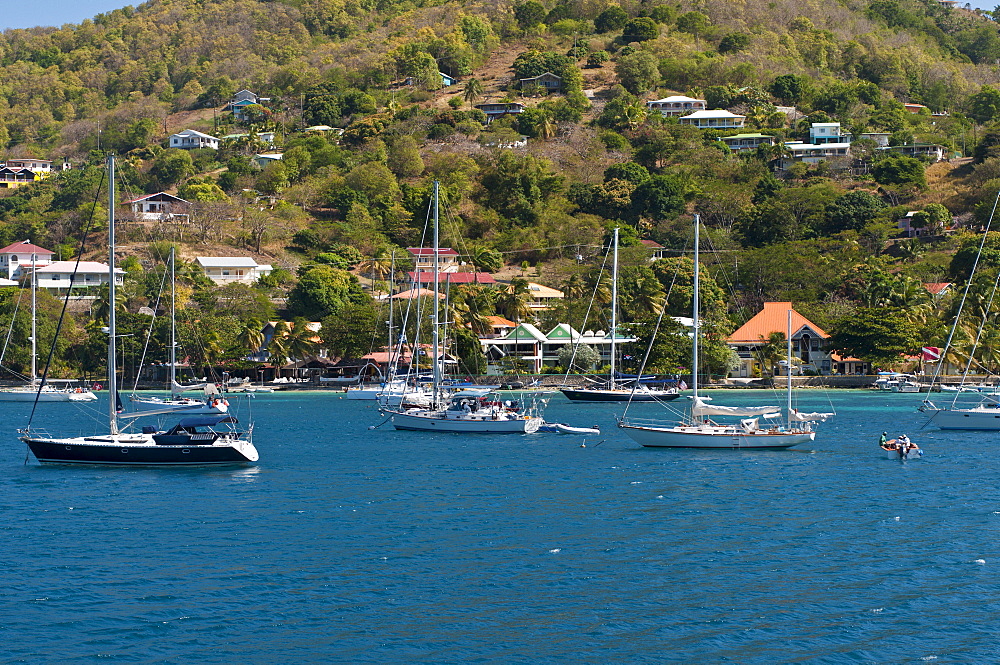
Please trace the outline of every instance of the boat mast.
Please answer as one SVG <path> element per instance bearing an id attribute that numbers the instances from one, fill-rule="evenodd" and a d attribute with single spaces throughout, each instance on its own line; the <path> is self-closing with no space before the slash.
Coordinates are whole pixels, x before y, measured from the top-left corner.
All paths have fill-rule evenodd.
<path id="1" fill-rule="evenodd" d="M 36 261 L 36 254 L 33 252 L 31 256 L 32 265 L 31 284 L 32 307 L 31 328 L 31 385 L 35 385 L 37 373 L 37 335 L 36 292 L 37 281 L 36 280 L 36 272 L 37 268 Z"/>
<path id="2" fill-rule="evenodd" d="M 170 260 L 171 280 L 171 335 L 170 358 L 170 386 L 171 394 L 174 394 L 176 382 L 176 308 L 175 247 L 171 246 Z"/>
<path id="3" fill-rule="evenodd" d="M 116 306 L 115 261 L 115 159 L 114 154 L 108 154 L 109 201 L 109 224 L 108 233 L 109 255 L 109 315 L 108 360 L 109 414 L 110 434 L 118 435 L 116 356 Z"/>
<path id="4" fill-rule="evenodd" d="M 694 253 L 693 276 L 693 344 L 692 367 L 692 394 L 695 404 L 698 397 L 698 367 L 700 323 L 699 318 L 699 261 L 700 219 L 699 214 L 694 214 Z"/>
<path id="5" fill-rule="evenodd" d="M 614 389 L 616 385 L 616 329 L 617 321 L 616 314 L 618 298 L 618 257 L 619 229 L 617 226 L 614 230 L 613 243 L 614 241 L 613 258 L 612 300 L 610 330 L 611 335 L 610 354 L 610 377 L 609 388 Z"/>
<path id="6" fill-rule="evenodd" d="M 790 307 L 787 312 L 787 331 L 786 335 L 787 349 L 786 380 L 787 386 L 786 385 L 787 404 L 786 408 L 787 412 L 787 425 L 790 430 L 792 426 L 792 375 L 791 371 L 792 367 L 792 342 L 791 338 L 792 332 L 792 310 Z"/>
<path id="7" fill-rule="evenodd" d="M 434 255 L 433 260 L 433 280 L 434 284 L 433 293 L 434 304 L 432 321 L 433 325 L 432 334 L 433 358 L 433 378 L 432 403 L 436 409 L 438 401 L 440 377 L 439 358 L 439 330 L 438 326 L 439 312 L 439 190 L 439 182 L 434 180 L 434 208 L 433 219 L 434 223 L 433 244 Z"/>
<path id="8" fill-rule="evenodd" d="M 392 290 L 394 282 L 395 262 L 394 248 L 391 252 L 390 273 L 390 284 L 388 289 L 389 315 L 387 334 L 388 365 L 387 367 L 388 377 L 383 377 L 383 380 L 387 382 L 395 379 L 399 357 L 402 351 L 401 344 L 397 346 L 393 338 L 394 309 L 393 306 Z"/>

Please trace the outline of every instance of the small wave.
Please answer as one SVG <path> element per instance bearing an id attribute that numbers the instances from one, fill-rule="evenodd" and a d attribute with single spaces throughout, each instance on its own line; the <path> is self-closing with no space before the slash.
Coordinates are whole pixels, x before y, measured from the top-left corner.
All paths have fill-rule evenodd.
<path id="1" fill-rule="evenodd" d="M 551 549 L 550 548 L 549 553 L 554 554 L 560 553 L 561 552 L 561 548 L 554 548 L 556 549 Z"/>
<path id="2" fill-rule="evenodd" d="M 978 559 L 973 562 L 979 565 L 985 565 L 986 563 L 985 559 Z"/>
<path id="3" fill-rule="evenodd" d="M 879 614 L 883 612 L 884 608 L 882 607 L 878 607 L 880 608 L 874 608 L 869 611 L 873 614 Z"/>
<path id="4" fill-rule="evenodd" d="M 642 484 L 642 481 L 633 481 L 629 484 L 634 485 Z"/>
<path id="5" fill-rule="evenodd" d="M 663 499 L 664 497 L 664 495 L 659 495 L 655 498 L 659 499 Z"/>

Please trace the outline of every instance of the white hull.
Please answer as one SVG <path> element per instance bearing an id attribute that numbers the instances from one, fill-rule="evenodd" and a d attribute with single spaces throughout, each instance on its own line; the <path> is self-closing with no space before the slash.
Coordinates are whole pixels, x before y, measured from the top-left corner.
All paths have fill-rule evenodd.
<path id="1" fill-rule="evenodd" d="M 590 434 L 596 435 L 601 433 L 599 427 L 576 427 L 567 425 L 560 423 L 554 425 L 559 434 L 573 434 L 575 435 Z"/>
<path id="2" fill-rule="evenodd" d="M 94 393 L 86 390 L 80 392 L 56 390 L 43 390 L 38 396 L 38 402 L 79 402 L 96 401 L 97 397 Z M 35 402 L 37 389 L 27 388 L 15 388 L 13 389 L 0 389 L 0 402 Z"/>
<path id="3" fill-rule="evenodd" d="M 1000 431 L 1000 408 L 993 406 L 978 406 L 973 408 L 963 409 L 921 409 L 929 415 L 929 422 L 940 429 L 963 430 L 979 430 Z"/>
<path id="4" fill-rule="evenodd" d="M 431 411 L 424 409 L 412 409 L 408 411 L 392 413 L 392 425 L 398 430 L 432 431 L 460 433 L 535 433 L 541 425 L 542 419 L 537 417 L 511 416 L 494 419 L 488 414 L 468 414 L 452 412 Z"/>
<path id="5" fill-rule="evenodd" d="M 203 400 L 183 398 L 175 399 L 164 399 L 151 398 L 147 399 L 131 399 L 134 412 L 178 413 L 197 415 L 220 414 L 228 413 L 228 405 L 225 400 L 220 399 L 207 402 Z"/>
<path id="6" fill-rule="evenodd" d="M 759 430 L 751 432 L 736 426 L 699 425 L 666 427 L 644 426 L 621 424 L 620 426 L 630 438 L 645 447 L 740 449 L 783 449 L 814 440 L 815 433 L 811 431 L 793 431 Z"/>
<path id="7" fill-rule="evenodd" d="M 912 449 L 907 452 L 905 456 L 901 456 L 898 450 L 889 450 L 883 449 L 886 458 L 892 460 L 905 460 L 920 459 L 922 456 L 922 451 L 918 449 Z"/>

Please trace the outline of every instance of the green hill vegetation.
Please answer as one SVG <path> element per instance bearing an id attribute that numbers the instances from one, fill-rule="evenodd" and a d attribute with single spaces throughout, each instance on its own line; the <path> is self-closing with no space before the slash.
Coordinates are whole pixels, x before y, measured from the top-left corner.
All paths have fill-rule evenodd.
<path id="1" fill-rule="evenodd" d="M 934 0 L 555 2 L 478 3 L 347 0 L 151 0 L 72 26 L 5 31 L 0 38 L 0 142 L 7 157 L 69 158 L 75 168 L 0 194 L 0 244 L 29 238 L 71 257 L 90 219 L 100 228 L 103 153 L 120 153 L 127 199 L 166 190 L 194 204 L 182 224 L 124 222 L 127 324 L 141 332 L 151 324 L 135 311 L 156 301 L 165 247 L 174 243 L 182 256 L 248 254 L 282 267 L 255 287 L 213 287 L 189 262 L 182 277 L 191 360 L 239 367 L 265 321 L 279 318 L 324 321 L 323 343 L 335 356 L 361 356 L 384 338 L 385 311 L 371 296 L 388 290 L 389 265 L 407 269 L 405 248 L 423 244 L 432 182 L 440 180 L 445 211 L 441 244 L 456 248 L 469 268 L 500 273 L 501 287 L 455 287 L 452 319 L 483 333 L 487 314 L 529 319 L 527 280 L 563 289 L 566 303 L 538 315 L 541 328 L 564 320 L 581 327 L 591 294 L 606 295 L 606 274 L 600 271 L 611 229 L 619 226 L 624 241 L 623 314 L 642 336 L 664 302 L 671 315 L 686 315 L 690 306 L 675 275 L 690 271 L 691 215 L 699 212 L 714 253 L 706 262 L 718 292 L 708 319 L 717 341 L 770 300 L 793 300 L 797 309 L 836 335 L 841 349 L 886 365 L 923 344 L 942 345 L 953 302 L 930 297 L 923 282 L 963 282 L 979 229 L 989 218 L 1000 183 L 1000 94 L 994 85 L 1000 33 L 991 13 L 949 8 Z M 743 129 L 700 129 L 647 109 L 646 101 L 683 94 L 746 117 Z M 792 161 L 786 141 L 809 141 L 811 123 L 835 123 L 853 137 L 850 159 Z M 58 356 L 62 373 L 97 370 L 85 360 L 100 340 L 100 308 L 78 315 Z M 167 148 L 169 135 L 187 128 L 224 138 L 220 150 Z M 301 357 L 313 342 L 294 324 L 273 346 L 277 357 Z M 664 338 L 654 363 L 660 372 L 684 365 L 683 343 Z M 767 133 L 775 143 L 734 154 L 721 139 L 739 133 Z M 470 373 L 484 363 L 473 336 L 458 326 L 456 344 Z M 876 137 L 894 146 L 937 145 L 949 160 L 933 163 L 911 150 L 879 150 Z M 891 332 L 864 343 L 847 334 L 858 321 L 881 321 Z M 476 103 L 518 102 L 524 111 L 489 121 Z M 240 88 L 262 96 L 237 119 L 226 104 Z M 562 85 L 554 92 L 520 80 L 555 73 Z M 658 242 L 672 258 L 651 261 L 641 238 Z M 907 214 L 922 236 L 905 237 L 897 222 Z M 12 314 L 17 292 L 9 290 L 0 309 Z M 281 160 L 253 160 L 254 155 L 276 152 Z"/>

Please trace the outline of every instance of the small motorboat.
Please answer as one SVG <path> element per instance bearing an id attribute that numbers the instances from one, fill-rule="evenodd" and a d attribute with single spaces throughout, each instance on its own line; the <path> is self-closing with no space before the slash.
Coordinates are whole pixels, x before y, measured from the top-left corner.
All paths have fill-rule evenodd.
<path id="1" fill-rule="evenodd" d="M 885 452 L 887 459 L 902 460 L 918 459 L 922 457 L 922 451 L 916 444 L 911 441 L 900 442 L 898 439 L 890 439 L 880 444 L 880 448 Z"/>
<path id="2" fill-rule="evenodd" d="M 560 423 L 554 425 L 559 434 L 572 434 L 577 435 L 600 434 L 600 429 L 597 425 L 590 427 L 576 427 Z"/>

